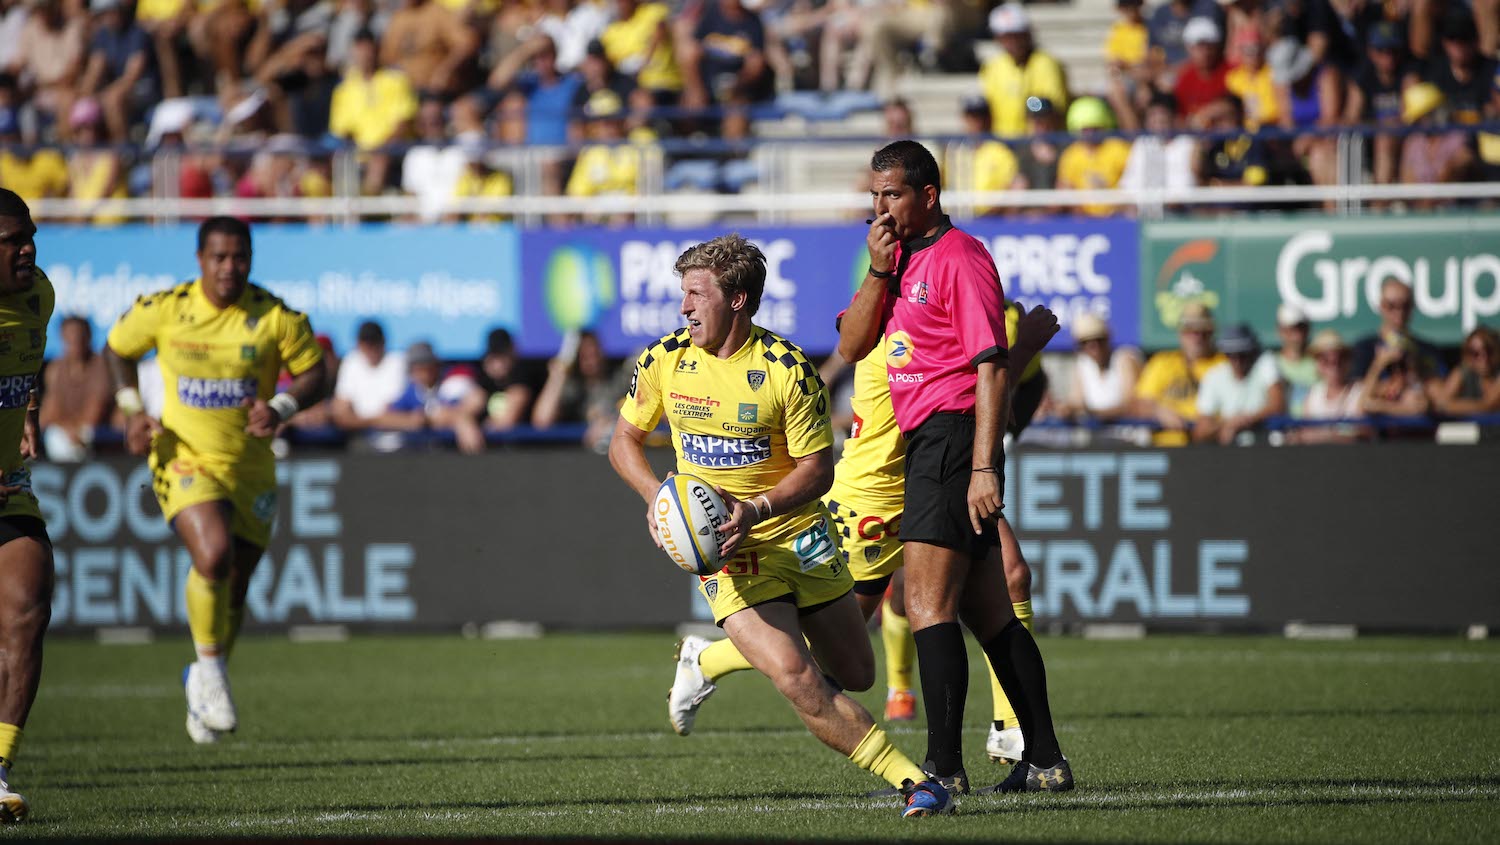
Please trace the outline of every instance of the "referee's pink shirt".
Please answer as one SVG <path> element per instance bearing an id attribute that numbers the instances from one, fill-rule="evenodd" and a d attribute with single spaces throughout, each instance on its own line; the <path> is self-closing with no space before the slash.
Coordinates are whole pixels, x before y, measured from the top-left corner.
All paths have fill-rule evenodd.
<path id="1" fill-rule="evenodd" d="M 887 292 L 888 377 L 896 421 L 903 433 L 911 433 L 932 415 L 939 412 L 974 413 L 977 364 L 996 357 L 1004 362 L 1008 348 L 1004 314 L 1004 293 L 991 255 L 977 239 L 955 228 L 944 218 L 935 235 L 898 246 L 898 267 L 905 266 L 899 277 L 899 295 Z"/>

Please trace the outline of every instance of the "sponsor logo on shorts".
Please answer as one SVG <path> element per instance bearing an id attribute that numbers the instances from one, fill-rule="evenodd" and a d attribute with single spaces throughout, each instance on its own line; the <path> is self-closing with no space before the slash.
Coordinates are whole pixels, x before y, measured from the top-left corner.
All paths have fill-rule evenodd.
<path id="1" fill-rule="evenodd" d="M 177 387 L 179 401 L 187 407 L 213 410 L 239 407 L 246 399 L 254 399 L 258 391 L 258 380 L 254 378 L 232 379 L 210 379 L 179 376 Z"/>
<path id="2" fill-rule="evenodd" d="M 884 548 L 878 544 L 864 547 L 863 554 L 866 562 L 872 564 L 878 560 Z"/>
<path id="3" fill-rule="evenodd" d="M 903 369 L 909 365 L 912 361 L 914 350 L 910 336 L 905 331 L 898 331 L 891 334 L 888 339 L 887 363 L 890 368 Z"/>
<path id="4" fill-rule="evenodd" d="M 741 423 L 754 423 L 758 421 L 758 405 L 754 404 L 740 403 L 738 409 L 738 421 Z"/>
<path id="5" fill-rule="evenodd" d="M 746 373 L 747 383 L 753 391 L 758 391 L 765 383 L 767 376 L 766 370 L 751 370 Z"/>
<path id="6" fill-rule="evenodd" d="M 23 467 L 5 475 L 2 482 L 5 486 L 20 488 L 20 492 L 27 494 L 32 494 L 32 478 L 29 469 Z"/>
<path id="7" fill-rule="evenodd" d="M 36 374 L 24 374 L 22 375 L 0 376 L 0 408 L 6 409 L 27 407 L 30 395 L 35 386 L 36 380 Z"/>
<path id="8" fill-rule="evenodd" d="M 705 594 L 709 600 L 715 600 L 718 590 L 718 581 L 710 579 L 705 582 L 704 585 Z"/>
<path id="9" fill-rule="evenodd" d="M 277 495 L 275 491 L 270 491 L 259 496 L 255 499 L 252 506 L 254 517 L 262 523 L 269 523 L 274 516 L 276 511 Z"/>
<path id="10" fill-rule="evenodd" d="M 195 476 L 188 475 L 179 479 L 179 487 L 184 490 L 189 489 L 194 484 Z"/>
<path id="11" fill-rule="evenodd" d="M 682 456 L 685 461 L 693 465 L 710 468 L 738 468 L 758 464 L 770 459 L 772 455 L 771 443 L 772 439 L 769 435 L 754 437 L 722 437 L 681 432 L 679 436 Z"/>

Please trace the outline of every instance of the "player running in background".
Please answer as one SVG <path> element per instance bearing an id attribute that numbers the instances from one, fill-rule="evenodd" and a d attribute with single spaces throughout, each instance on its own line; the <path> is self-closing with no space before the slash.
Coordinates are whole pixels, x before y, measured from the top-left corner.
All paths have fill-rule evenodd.
<path id="1" fill-rule="evenodd" d="M 908 609 L 918 653 L 928 727 L 927 772 L 959 787 L 966 779 L 962 759 L 962 718 L 968 687 L 968 662 L 960 620 L 974 633 L 1017 714 L 1024 739 L 1023 759 L 995 791 L 1071 790 L 1074 779 L 1054 733 L 1042 657 L 1029 630 L 1017 619 L 1011 602 L 999 599 L 1008 592 L 1001 537 L 1004 458 L 1002 439 L 1012 407 L 1004 297 L 993 259 L 978 240 L 954 228 L 940 206 L 940 172 L 929 150 L 914 141 L 897 141 L 876 152 L 871 161 L 874 217 L 868 237 L 871 268 L 840 326 L 840 352 L 847 358 L 864 357 L 887 335 L 892 407 L 906 441 L 905 507 L 902 524 Z"/>
<path id="2" fill-rule="evenodd" d="M 912 679 L 915 648 L 906 614 L 900 567 L 903 561 L 899 530 L 903 504 L 905 446 L 891 408 L 887 366 L 888 342 L 883 335 L 876 347 L 856 364 L 853 399 L 854 425 L 835 470 L 835 483 L 824 501 L 841 536 L 843 553 L 855 582 L 854 590 L 866 620 L 880 608 L 888 683 L 885 721 L 908 721 L 916 718 Z M 676 676 L 669 695 L 669 719 L 679 735 L 689 734 L 699 707 L 715 690 L 719 678 L 751 667 L 730 641 L 687 636 L 678 644 Z M 1008 363 L 1019 386 L 1010 429 L 1017 437 L 1030 421 L 1047 391 L 1039 353 L 1057 332 L 1056 316 L 1040 306 L 1028 316 L 1013 302 L 1006 313 L 1007 328 L 1017 339 Z M 1023 740 L 1014 710 L 991 672 L 993 720 L 986 744 L 987 753 L 996 762 L 1013 763 L 1022 758 Z M 1030 593 L 1031 572 L 1007 524 L 1004 562 L 1015 614 L 1029 627 L 1032 616 Z"/>
<path id="3" fill-rule="evenodd" d="M 0 329 L 7 341 L 0 345 L 0 477 L 0 823 L 20 822 L 30 811 L 26 799 L 10 789 L 10 772 L 26 721 L 37 692 L 42 667 L 43 637 L 49 622 L 54 575 L 51 543 L 24 460 L 39 457 L 38 397 L 36 390 L 44 352 L 47 325 L 53 313 L 54 293 L 51 283 L 36 264 L 35 228 L 27 204 L 14 192 L 0 188 Z"/>
<path id="4" fill-rule="evenodd" d="M 901 790 L 906 797 L 905 817 L 951 812 L 954 804 L 947 791 L 897 750 L 863 707 L 833 687 L 824 672 L 848 689 L 867 690 L 874 682 L 874 659 L 849 575 L 830 531 L 830 516 L 819 500 L 834 481 L 827 389 L 799 348 L 752 322 L 764 289 L 766 269 L 763 253 L 738 235 L 727 235 L 688 249 L 678 260 L 687 327 L 655 342 L 641 354 L 610 447 L 610 461 L 623 480 L 648 503 L 647 523 L 656 538 L 651 508 L 661 481 L 647 462 L 643 443 L 665 413 L 672 431 L 678 469 L 700 475 L 718 488 L 732 516 L 722 527 L 724 570 L 699 582 L 717 622 L 751 665 L 772 680 L 816 738 Z"/>
<path id="5" fill-rule="evenodd" d="M 238 726 L 225 666 L 242 623 L 247 586 L 269 540 L 276 511 L 277 487 L 271 440 L 279 425 L 327 396 L 328 380 L 324 358 L 306 316 L 287 307 L 280 299 L 249 281 L 252 254 L 250 227 L 237 219 L 214 216 L 199 226 L 197 245 L 200 278 L 138 299 L 107 335 L 106 356 L 117 387 L 116 404 L 126 416 L 126 443 L 133 454 L 149 454 L 154 490 L 166 519 L 193 558 L 185 590 L 189 624 L 197 658 L 184 672 L 188 735 L 197 743 L 209 743 Z M 161 421 L 145 415 L 137 386 L 136 361 L 154 348 L 166 389 Z M 293 375 L 288 391 L 272 395 L 283 368 Z"/>

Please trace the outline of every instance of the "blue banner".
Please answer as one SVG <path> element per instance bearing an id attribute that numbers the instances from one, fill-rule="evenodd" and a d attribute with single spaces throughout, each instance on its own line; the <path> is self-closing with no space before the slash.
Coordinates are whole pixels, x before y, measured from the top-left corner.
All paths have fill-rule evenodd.
<path id="1" fill-rule="evenodd" d="M 632 356 L 651 341 L 682 326 L 680 282 L 672 267 L 688 247 L 727 232 L 729 227 L 689 229 L 627 230 L 588 228 L 527 232 L 522 251 L 522 277 L 531 280 L 523 294 L 524 333 L 517 339 L 524 356 L 550 356 L 560 348 L 564 334 L 576 329 L 595 329 L 610 356 Z M 1089 310 L 1108 320 L 1116 343 L 1136 344 L 1139 334 L 1137 314 L 1138 225 L 1130 220 L 1061 219 L 1019 222 L 983 220 L 959 224 L 994 253 L 1006 295 L 1027 305 L 1045 304 L 1058 313 L 1065 328 L 1050 348 L 1067 350 L 1073 345 L 1067 329 L 1074 315 Z M 767 254 L 767 287 L 755 322 L 789 337 L 812 355 L 828 355 L 837 345 L 835 315 L 846 306 L 868 267 L 863 225 L 808 227 L 747 227 L 738 230 Z"/>
<path id="2" fill-rule="evenodd" d="M 384 325 L 390 349 L 402 349 L 416 340 L 429 340 L 442 358 L 476 358 L 482 353 L 487 331 L 497 325 L 520 331 L 519 236 L 513 227 L 433 227 L 371 226 L 348 228 L 291 225 L 255 227 L 252 280 L 281 296 L 291 307 L 308 313 L 315 332 L 330 335 L 340 355 L 353 348 L 358 323 L 374 318 Z M 38 234 L 38 261 L 57 289 L 57 301 L 49 347 L 53 355 L 60 349 L 55 327 L 64 315 L 86 316 L 94 325 L 96 344 L 138 295 L 166 288 L 197 276 L 195 225 L 172 227 L 135 226 L 106 229 L 47 226 Z"/>

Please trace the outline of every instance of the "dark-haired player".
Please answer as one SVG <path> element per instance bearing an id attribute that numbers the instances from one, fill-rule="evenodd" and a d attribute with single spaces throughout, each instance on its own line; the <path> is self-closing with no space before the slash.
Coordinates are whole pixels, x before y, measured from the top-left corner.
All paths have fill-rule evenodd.
<path id="1" fill-rule="evenodd" d="M 148 454 L 155 493 L 166 519 L 193 557 L 185 592 L 189 623 L 197 658 L 184 672 L 188 734 L 195 742 L 208 743 L 238 726 L 225 665 L 243 618 L 247 585 L 270 537 L 278 493 L 271 439 L 279 425 L 326 396 L 328 380 L 323 356 L 306 317 L 250 281 L 251 239 L 249 225 L 231 217 L 212 217 L 199 227 L 197 256 L 201 274 L 197 279 L 139 299 L 110 331 L 105 352 L 117 387 L 116 404 L 127 417 L 126 442 L 133 454 Z M 166 389 L 161 421 L 146 416 L 137 387 L 136 361 L 154 348 Z M 287 391 L 273 394 L 281 370 L 292 373 Z"/>
<path id="2" fill-rule="evenodd" d="M 19 822 L 29 813 L 27 801 L 9 788 L 10 772 L 30 708 L 34 702 L 41 674 L 43 637 L 48 624 L 54 574 L 51 544 L 24 461 L 39 455 L 36 383 L 43 356 L 47 325 L 55 305 L 52 285 L 36 263 L 35 227 L 26 203 L 14 192 L 0 188 L 0 329 L 13 339 L 0 350 L 0 823 Z"/>

